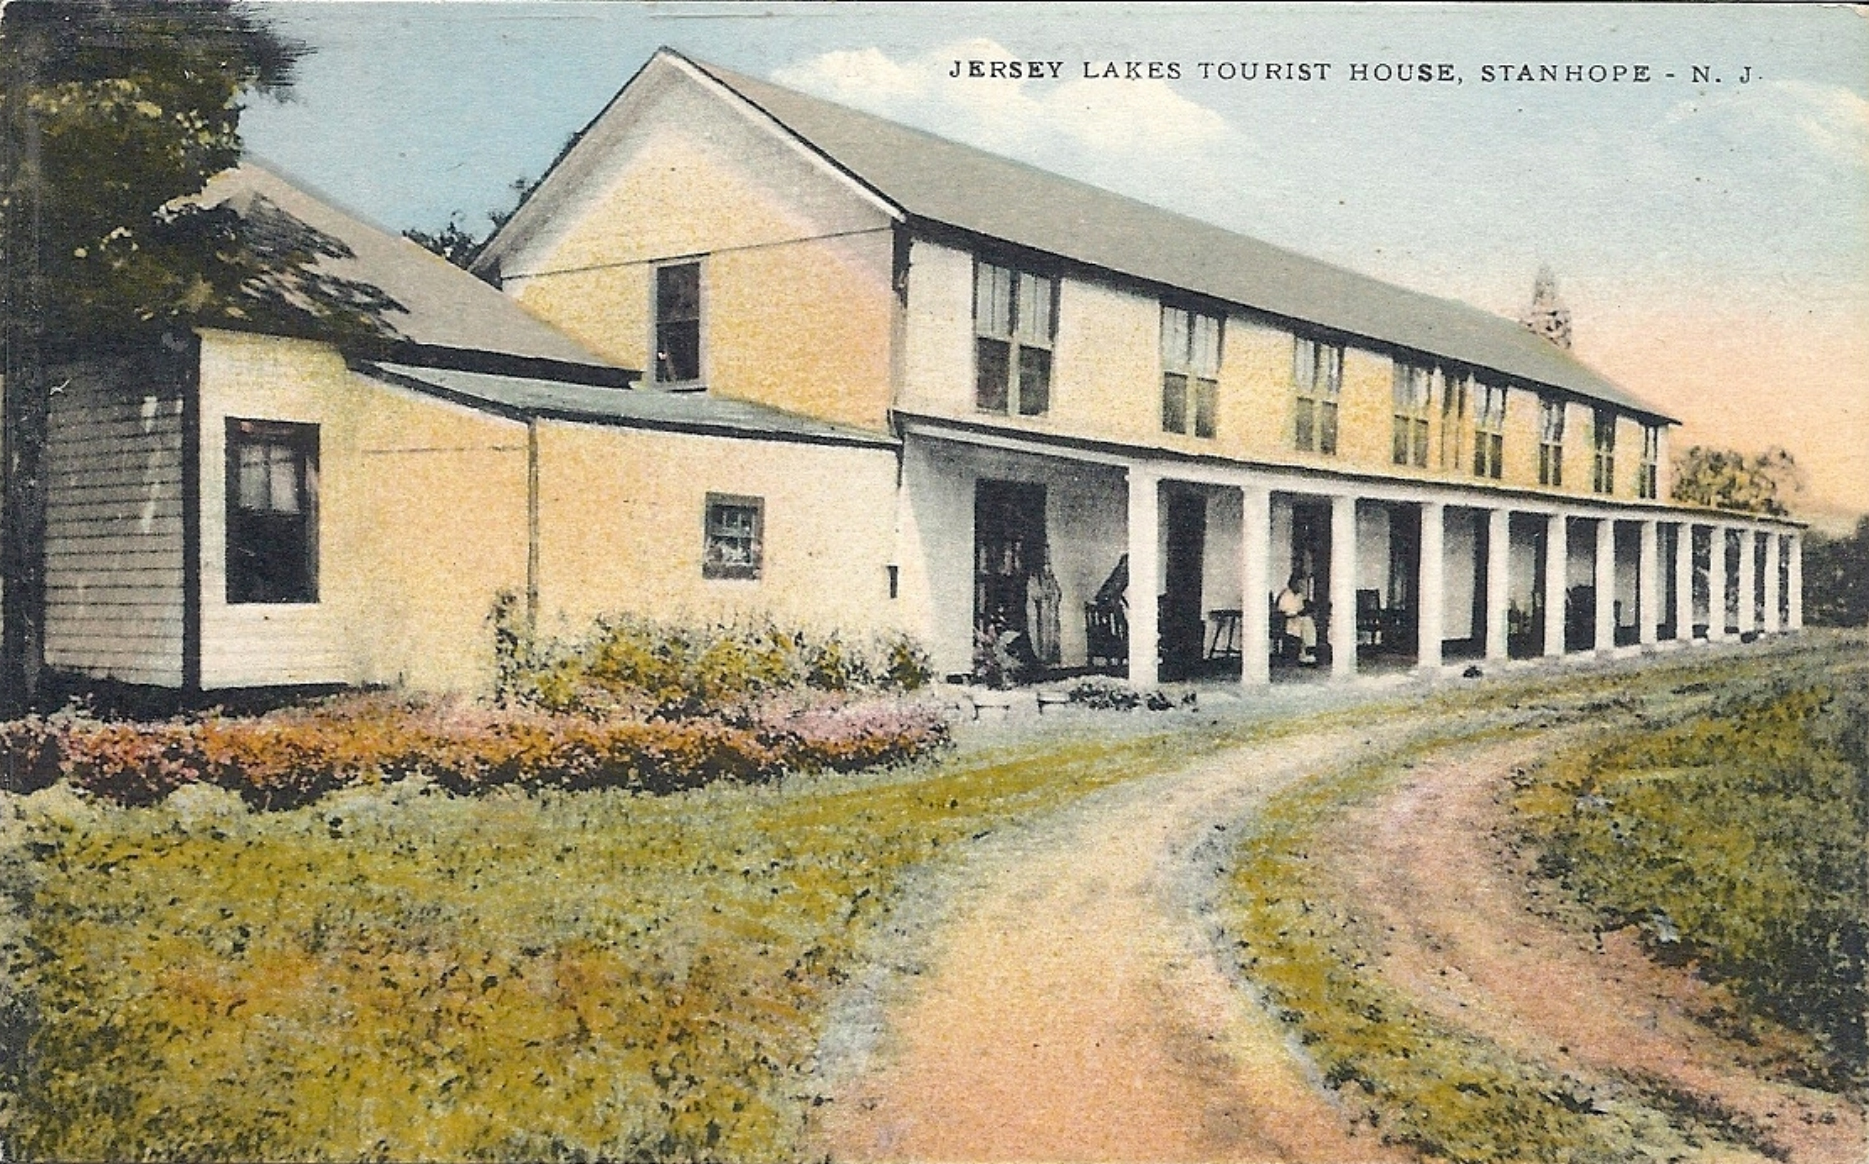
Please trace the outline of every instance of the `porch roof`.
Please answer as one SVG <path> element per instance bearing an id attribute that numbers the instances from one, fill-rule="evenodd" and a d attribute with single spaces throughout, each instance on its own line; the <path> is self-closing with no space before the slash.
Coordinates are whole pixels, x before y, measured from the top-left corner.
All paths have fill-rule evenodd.
<path id="1" fill-rule="evenodd" d="M 894 415 L 895 428 L 906 438 L 919 438 L 1039 456 L 1061 457 L 1123 469 L 1147 464 L 1172 479 L 1178 468 L 1191 481 L 1238 486 L 1240 477 L 1268 478 L 1267 487 L 1284 492 L 1349 493 L 1372 500 L 1439 501 L 1459 507 L 1483 508 L 1503 505 L 1524 512 L 1560 512 L 1584 518 L 1610 512 L 1624 519 L 1691 520 L 1698 523 L 1805 529 L 1810 523 L 1790 517 L 1692 506 L 1670 501 L 1554 492 L 1475 478 L 1402 478 L 1379 471 L 1270 460 L 1249 460 L 1167 447 L 1150 447 L 1090 436 L 1015 427 L 999 423 L 898 410 Z"/>
<path id="2" fill-rule="evenodd" d="M 1521 324 L 1462 303 L 1415 292 L 1180 214 L 721 67 L 681 57 L 776 121 L 799 140 L 914 219 L 998 239 L 1160 285 L 1433 356 L 1615 405 L 1656 421 L 1675 421 Z"/>
<path id="3" fill-rule="evenodd" d="M 837 425 L 758 404 L 696 392 L 674 392 L 608 387 L 544 378 L 378 361 L 361 360 L 354 365 L 365 374 L 426 394 L 519 419 L 549 419 L 740 438 L 892 449 L 898 444 L 892 437 Z"/>

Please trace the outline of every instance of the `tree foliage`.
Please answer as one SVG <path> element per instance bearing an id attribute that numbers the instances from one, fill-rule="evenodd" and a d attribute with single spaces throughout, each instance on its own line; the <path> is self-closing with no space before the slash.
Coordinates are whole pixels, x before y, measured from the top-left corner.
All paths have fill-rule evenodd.
<path id="1" fill-rule="evenodd" d="M 204 205 L 198 198 L 210 178 L 240 159 L 239 120 L 247 94 L 284 92 L 307 46 L 281 36 L 238 0 L 107 0 L 60 4 L 11 2 L 0 12 L 0 375 L 4 375 L 6 446 L 4 513 L 0 511 L 0 565 L 6 602 L 0 694 L 15 709 L 30 697 L 42 651 L 44 524 L 43 453 L 49 407 L 48 365 L 197 323 L 257 325 L 320 314 L 306 308 L 330 289 L 342 292 L 330 319 L 367 322 L 354 288 L 321 286 L 314 269 L 334 243 L 284 228 L 249 230 L 235 208 Z"/>
<path id="2" fill-rule="evenodd" d="M 1789 506 L 1802 489 L 1802 475 L 1790 452 L 1775 446 L 1751 456 L 1733 450 L 1694 445 L 1675 458 L 1673 500 L 1712 508 L 1783 516 L 1790 512 Z"/>
<path id="3" fill-rule="evenodd" d="M 1859 518 L 1853 532 L 1846 536 L 1833 536 L 1814 531 L 1808 535 L 1803 553 L 1804 609 L 1807 622 L 1815 625 L 1858 626 L 1869 625 L 1869 515 Z"/>
<path id="4" fill-rule="evenodd" d="M 36 263 L 40 319 L 55 348 L 181 322 L 244 319 L 243 292 L 259 274 L 296 258 L 251 247 L 232 209 L 193 203 L 211 177 L 240 161 L 239 119 L 247 93 L 282 93 L 306 47 L 275 33 L 243 6 L 226 0 L 192 0 L 182 3 L 13 4 L 7 7 L 0 30 L 0 69 L 5 69 L 4 120 L 13 141 L 0 209 L 10 220 L 37 214 L 37 238 L 9 230 L 10 254 L 21 265 Z"/>

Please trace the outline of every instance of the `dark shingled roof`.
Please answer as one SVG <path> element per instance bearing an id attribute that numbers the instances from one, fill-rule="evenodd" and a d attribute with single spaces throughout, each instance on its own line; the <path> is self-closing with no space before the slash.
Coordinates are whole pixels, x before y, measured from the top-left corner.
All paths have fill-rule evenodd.
<path id="1" fill-rule="evenodd" d="M 264 167 L 249 161 L 213 178 L 199 200 L 205 205 L 226 205 L 251 221 L 263 206 L 279 212 L 340 244 L 349 256 L 319 258 L 318 271 L 378 289 L 399 308 L 382 312 L 382 320 L 396 333 L 393 343 L 509 357 L 615 371 L 612 364 L 525 310 L 515 300 L 413 242 L 357 218 Z"/>
<path id="2" fill-rule="evenodd" d="M 805 443 L 891 448 L 897 443 L 888 436 L 849 428 L 749 402 L 715 396 L 701 392 L 667 392 L 588 385 L 549 379 L 380 361 L 359 361 L 356 366 L 363 373 L 421 392 L 522 419 L 542 418 L 730 437 L 788 440 Z"/>
<path id="3" fill-rule="evenodd" d="M 1123 196 L 764 81 L 684 57 L 689 63 L 757 107 L 839 168 L 911 217 L 1034 249 L 1128 276 L 1459 362 L 1611 403 L 1658 420 L 1671 419 L 1519 323 L 1464 304 L 1417 293 Z"/>

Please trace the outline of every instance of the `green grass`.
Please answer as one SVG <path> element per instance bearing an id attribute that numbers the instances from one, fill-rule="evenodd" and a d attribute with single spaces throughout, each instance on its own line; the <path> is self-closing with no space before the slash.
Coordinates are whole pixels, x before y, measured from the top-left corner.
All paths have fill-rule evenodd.
<path id="1" fill-rule="evenodd" d="M 60 789 L 0 802 L 0 956 L 0 1145 L 14 1158 L 793 1159 L 812 1099 L 809 1067 L 838 987 L 864 963 L 867 942 L 911 873 L 963 850 L 980 834 L 1056 809 L 1100 787 L 1171 767 L 1204 752 L 1298 727 L 1246 709 L 1233 716 L 1084 716 L 1030 738 L 878 774 L 792 778 L 772 787 L 721 786 L 659 798 L 605 791 L 451 797 L 409 785 L 347 790 L 305 809 L 250 814 L 231 795 L 200 789 L 152 809 L 99 806 Z M 1538 723 L 1624 700 L 1624 678 L 1590 674 L 1491 684 L 1405 704 L 1437 716 Z M 1313 715 L 1301 725 L 1370 723 L 1401 704 Z M 1471 1053 L 1427 1028 L 1414 1037 L 1464 1061 Z M 1307 819 L 1288 806 L 1270 819 L 1300 836 Z M 1307 958 L 1337 958 L 1324 931 Z M 1446 1101 L 1465 1103 L 1473 1093 L 1450 1082 Z M 1335 790 L 1311 789 L 1322 817 Z M 1353 965 L 1333 980 L 1359 989 Z"/>
<path id="2" fill-rule="evenodd" d="M 1309 856 L 1344 812 L 1389 788 L 1402 764 L 1418 755 L 1507 731 L 1589 722 L 1637 747 L 1672 722 L 1706 723 L 1710 684 L 1752 690 L 1802 677 L 1859 675 L 1869 667 L 1869 654 L 1858 641 L 1808 640 L 1794 651 L 1714 665 L 1672 660 L 1633 677 L 1594 676 L 1554 683 L 1539 693 L 1506 686 L 1448 710 L 1440 737 L 1320 778 L 1276 797 L 1243 831 L 1221 898 L 1222 921 L 1240 967 L 1304 1044 L 1327 1082 L 1387 1139 L 1453 1161 L 1610 1161 L 1675 1158 L 1708 1141 L 1724 1139 L 1759 1148 L 1752 1130 L 1714 1110 L 1685 1103 L 1655 1080 L 1628 1080 L 1606 1091 L 1519 1056 L 1475 1034 L 1456 1029 L 1416 1006 L 1370 970 L 1381 942 Z M 1666 863 L 1676 881 L 1693 862 L 1676 852 Z M 1779 819 L 1781 834 L 1795 838 L 1804 818 Z M 1505 718 L 1461 715 L 1486 709 L 1518 713 Z M 1602 872 L 1605 887 L 1628 871 L 1625 867 Z M 1701 906 L 1714 912 L 1731 904 L 1730 898 Z"/>
<path id="3" fill-rule="evenodd" d="M 1861 670 L 1817 673 L 1792 671 L 1754 689 L 1729 692 L 1712 714 L 1690 717 L 1642 736 L 1570 751 L 1538 766 L 1512 800 L 1527 838 L 1542 852 L 1542 865 L 1608 928 L 1634 925 L 1657 954 L 1698 964 L 1704 976 L 1729 984 L 1749 1009 L 1815 1040 L 1801 1070 L 1814 1081 L 1838 1088 L 1869 1079 L 1869 1046 L 1864 1027 L 1869 1004 L 1869 768 L 1869 703 Z"/>
<path id="4" fill-rule="evenodd" d="M 102 808 L 58 790 L 15 802 L 5 874 L 27 922 L 12 949 L 15 1014 L 30 1032 L 6 1131 L 10 1154 L 24 1158 L 790 1158 L 809 1102 L 805 1073 L 833 996 L 904 874 L 991 829 L 1240 736 L 1233 727 L 1137 734 L 1133 719 L 1113 716 L 1108 726 L 866 777 L 803 777 L 775 787 L 722 786 L 661 799 L 610 791 L 456 799 L 407 786 L 343 792 L 305 809 L 256 815 L 214 792 L 147 809 Z"/>

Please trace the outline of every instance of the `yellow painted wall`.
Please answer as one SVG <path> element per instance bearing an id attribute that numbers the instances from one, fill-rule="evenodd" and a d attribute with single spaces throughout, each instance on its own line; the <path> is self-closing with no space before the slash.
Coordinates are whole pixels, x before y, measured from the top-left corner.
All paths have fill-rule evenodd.
<path id="1" fill-rule="evenodd" d="M 201 388 L 201 476 L 202 682 L 207 688 L 306 683 L 404 683 L 417 687 L 482 687 L 491 675 L 491 642 L 483 623 L 497 589 L 523 588 L 525 559 L 525 437 L 523 425 L 390 387 L 350 372 L 332 348 L 309 342 L 222 332 L 203 334 Z M 229 604 L 226 600 L 226 422 L 229 417 L 319 426 L 318 602 L 307 604 Z"/>
<path id="2" fill-rule="evenodd" d="M 1287 331 L 1237 315 L 1226 319 L 1220 380 L 1216 445 L 1223 454 L 1242 458 L 1331 462 L 1337 458 L 1294 451 L 1293 336 Z"/>
<path id="3" fill-rule="evenodd" d="M 1508 388 L 1503 443 L 1503 470 L 1501 480 L 1504 485 L 1528 488 L 1538 488 L 1540 417 L 1540 398 L 1535 391 L 1514 385 Z"/>
<path id="4" fill-rule="evenodd" d="M 1089 282 L 1062 279 L 1058 301 L 1059 324 L 1054 358 L 1050 416 L 1039 421 L 1069 431 L 1158 446 L 1182 446 L 1192 439 L 1162 433 L 1160 410 L 1162 365 L 1160 351 L 1160 302 Z"/>
<path id="5" fill-rule="evenodd" d="M 563 209 L 551 232 L 502 262 L 503 285 L 529 309 L 619 363 L 653 374 L 652 288 L 658 263 L 697 257 L 702 265 L 702 378 L 709 391 L 879 431 L 885 428 L 891 399 L 891 348 L 895 323 L 890 220 L 883 211 L 783 138 L 687 79 L 665 69 L 645 89 L 629 93 L 631 129 L 606 146 L 608 162 Z"/>
<path id="6" fill-rule="evenodd" d="M 595 614 L 614 611 L 711 618 L 768 613 L 787 622 L 857 633 L 897 626 L 906 619 L 900 603 L 889 598 L 887 566 L 895 561 L 895 456 L 892 449 L 785 444 L 548 422 L 540 425 L 541 629 L 548 633 L 580 628 Z M 764 563 L 758 580 L 710 580 L 702 577 L 705 505 L 709 492 L 760 497 L 764 503 Z"/>
<path id="7" fill-rule="evenodd" d="M 1642 464 L 1644 426 L 1633 417 L 1621 416 L 1617 422 L 1616 467 L 1616 496 L 1630 498 L 1638 497 L 1639 479 Z"/>
<path id="8" fill-rule="evenodd" d="M 1412 470 L 1393 465 L 1393 362 L 1388 356 L 1352 347 L 1346 350 L 1341 404 L 1338 461 L 1346 467 L 1405 475 L 1422 475 L 1426 470 Z"/>
<path id="9" fill-rule="evenodd" d="M 203 680 L 206 687 L 325 683 L 387 683 L 422 689 L 486 690 L 492 679 L 492 639 L 485 621 L 498 591 L 526 592 L 527 532 L 527 426 L 354 374 L 330 348 L 314 343 L 209 331 L 202 342 Z M 746 440 L 564 422 L 539 423 L 541 629 L 577 633 L 601 612 L 632 611 L 666 617 L 770 614 L 787 622 L 860 634 L 904 623 L 902 604 L 889 598 L 887 567 L 895 562 L 896 470 L 894 450 Z M 306 604 L 227 604 L 225 427 L 229 416 L 319 425 L 318 602 Z M 757 582 L 702 578 L 704 503 L 709 492 L 758 496 L 765 502 L 765 566 Z"/>

